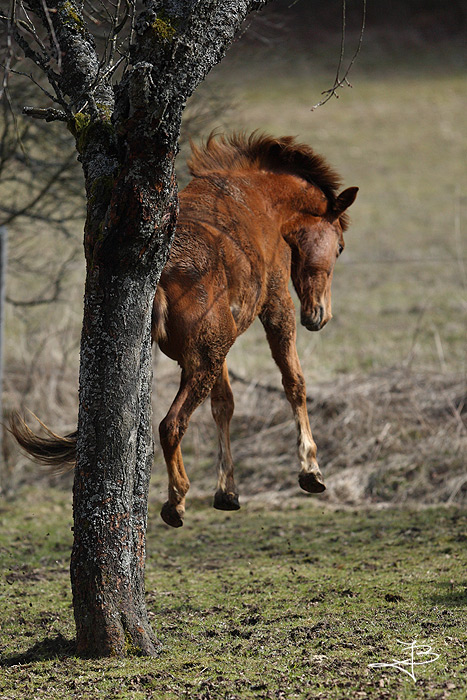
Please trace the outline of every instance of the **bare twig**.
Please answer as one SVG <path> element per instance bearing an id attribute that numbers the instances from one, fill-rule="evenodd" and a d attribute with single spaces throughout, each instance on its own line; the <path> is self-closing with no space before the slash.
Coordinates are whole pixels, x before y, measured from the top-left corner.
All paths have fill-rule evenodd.
<path id="1" fill-rule="evenodd" d="M 67 102 L 59 86 L 60 76 L 53 71 L 48 64 L 50 57 L 41 55 L 34 50 L 26 39 L 20 32 L 17 23 L 11 26 L 11 34 L 24 53 L 26 57 L 33 61 L 47 77 L 54 91 L 56 96 L 54 97 L 40 86 L 43 91 L 55 102 L 59 104 L 71 115 Z M 39 84 L 32 78 L 31 78 L 35 84 Z"/>
<path id="2" fill-rule="evenodd" d="M 61 61 L 62 63 L 61 49 L 51 20 L 49 11 L 45 0 L 41 0 L 42 5 L 45 17 L 46 17 L 48 30 L 57 55 L 57 63 L 58 71 L 61 72 Z"/>
<path id="3" fill-rule="evenodd" d="M 11 305 L 21 307 L 30 307 L 51 304 L 58 301 L 60 298 L 65 274 L 69 265 L 76 258 L 76 253 L 74 252 L 67 260 L 65 260 L 62 264 L 57 272 L 55 278 L 51 283 L 52 291 L 47 297 L 45 293 L 43 294 L 28 300 L 21 300 L 15 299 L 7 295 L 4 299 Z"/>
<path id="4" fill-rule="evenodd" d="M 44 120 L 48 122 L 53 121 L 66 121 L 70 118 L 64 111 L 51 108 L 41 108 L 27 107 L 27 106 L 23 108 L 23 114 L 34 118 Z"/>
<path id="5" fill-rule="evenodd" d="M 4 70 L 1 87 L 0 88 L 0 101 L 4 95 L 8 85 L 8 79 L 11 67 L 12 59 L 13 55 L 13 51 L 11 39 L 11 18 L 2 16 L 1 20 L 6 21 L 7 27 L 7 46 L 6 61 L 4 66 Z M 13 13 L 13 5 L 11 13 Z"/>
<path id="6" fill-rule="evenodd" d="M 27 202 L 21 209 L 17 211 L 3 222 L 3 225 L 7 226 L 13 218 L 16 218 L 34 207 L 44 196 L 52 186 L 59 178 L 62 173 L 68 168 L 72 158 L 74 161 L 75 155 L 73 151 L 71 154 L 52 175 L 46 183 L 35 196 L 31 201 Z"/>
<path id="7" fill-rule="evenodd" d="M 339 60 L 334 83 L 332 87 L 322 92 L 326 97 L 311 108 L 312 111 L 328 102 L 333 97 L 339 98 L 338 89 L 344 87 L 353 87 L 348 79 L 349 74 L 361 50 L 366 22 L 366 12 L 367 0 L 363 0 L 363 13 L 361 26 L 358 44 L 356 49 L 343 76 L 341 78 L 341 71 L 343 63 L 345 50 L 346 28 L 346 0 L 342 0 L 342 23 L 341 46 Z"/>

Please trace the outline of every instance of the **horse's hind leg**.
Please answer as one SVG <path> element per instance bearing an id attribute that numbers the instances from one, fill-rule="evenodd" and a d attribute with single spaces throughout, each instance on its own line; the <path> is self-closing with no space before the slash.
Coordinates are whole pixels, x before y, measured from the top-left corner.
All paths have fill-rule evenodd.
<path id="1" fill-rule="evenodd" d="M 220 510 L 238 510 L 240 507 L 233 474 L 234 469 L 230 446 L 229 424 L 234 410 L 234 402 L 229 380 L 227 365 L 225 361 L 222 370 L 211 391 L 211 406 L 212 414 L 217 426 L 218 432 L 219 449 L 217 470 L 218 476 L 217 488 L 214 499 L 214 507 Z"/>
<path id="2" fill-rule="evenodd" d="M 183 523 L 183 518 L 185 510 L 185 497 L 190 484 L 184 467 L 180 445 L 182 438 L 186 431 L 190 417 L 194 411 L 208 395 L 219 373 L 222 364 L 217 364 L 204 368 L 200 368 L 193 372 L 182 371 L 182 375 L 179 390 L 169 411 L 159 426 L 160 440 L 166 463 L 169 483 L 168 490 L 168 499 L 161 511 L 161 517 L 168 524 L 174 527 L 180 527 Z"/>
<path id="3" fill-rule="evenodd" d="M 292 408 L 297 428 L 297 444 L 300 463 L 299 484 L 302 489 L 311 493 L 319 493 L 325 490 L 324 481 L 316 459 L 317 448 L 312 436 L 306 403 L 306 389 L 303 375 L 295 344 L 296 336 L 293 305 L 289 310 L 289 314 L 284 304 L 280 319 L 262 318 L 262 320 L 273 357 L 281 372 L 284 390 Z"/>

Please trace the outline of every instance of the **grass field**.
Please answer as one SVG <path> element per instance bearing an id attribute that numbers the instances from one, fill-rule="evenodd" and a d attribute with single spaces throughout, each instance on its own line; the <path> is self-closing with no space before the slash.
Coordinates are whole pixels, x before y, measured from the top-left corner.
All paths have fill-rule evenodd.
<path id="1" fill-rule="evenodd" d="M 17 502 L 2 505 L 0 552 L 2 566 L 0 596 L 2 613 L 0 688 L 1 699 L 32 698 L 200 699 L 274 698 L 373 699 L 414 698 L 462 700 L 467 692 L 466 656 L 467 592 L 465 543 L 467 536 L 466 516 L 458 508 L 358 510 L 329 510 L 308 499 L 292 500 L 282 509 L 250 506 L 240 513 L 229 515 L 213 511 L 206 502 L 193 503 L 185 528 L 176 532 L 160 522 L 156 504 L 151 503 L 147 563 L 148 610 L 162 647 L 158 659 L 87 661 L 73 657 L 73 626 L 68 574 L 71 517 L 69 499 L 60 492 L 28 491 Z M 416 642 L 415 661 L 438 658 L 431 663 L 413 667 L 416 681 L 396 668 L 369 668 L 369 664 L 405 660 L 409 656 L 398 641 Z M 421 657 L 422 645 L 429 645 L 433 653 Z"/>
<path id="2" fill-rule="evenodd" d="M 339 40 L 294 52 L 293 41 L 264 49 L 240 46 L 211 76 L 200 92 L 207 97 L 221 92 L 233 106 L 219 122 L 220 129 L 265 130 L 278 135 L 295 134 L 329 159 L 348 185 L 360 185 L 344 255 L 337 265 L 333 287 L 334 320 L 319 334 L 299 329 L 298 346 L 307 381 L 312 424 L 329 490 L 319 499 L 297 494 L 294 426 L 261 327 L 255 325 L 233 348 L 229 357 L 237 408 L 231 431 L 242 501 L 241 512 L 228 515 L 210 509 L 216 443 L 208 404 L 196 413 L 182 447 L 192 482 L 185 526 L 178 532 L 165 527 L 157 514 L 165 497 L 166 472 L 157 449 L 150 501 L 147 571 L 148 608 L 162 648 L 158 659 L 84 661 L 73 656 L 74 631 L 68 570 L 72 534 L 69 490 L 23 487 L 37 472 L 7 443 L 9 498 L 0 504 L 0 700 L 39 698 L 210 700 L 276 699 L 463 700 L 467 694 L 466 439 L 465 416 L 467 286 L 465 240 L 466 125 L 465 106 L 465 49 L 456 42 L 425 44 L 404 35 L 383 37 L 370 32 L 351 78 L 354 87 L 315 111 L 310 110 L 333 80 Z M 82 288 L 77 280 L 69 290 L 70 305 L 10 314 L 10 333 L 7 339 L 7 407 L 23 402 L 58 432 L 73 429 L 76 413 L 77 361 Z M 437 660 L 414 668 L 416 681 L 396 668 L 369 668 L 369 664 L 408 658 L 400 642 L 430 646 Z M 176 391 L 177 373 L 169 361 L 159 356 L 156 366 L 155 422 L 163 415 Z"/>

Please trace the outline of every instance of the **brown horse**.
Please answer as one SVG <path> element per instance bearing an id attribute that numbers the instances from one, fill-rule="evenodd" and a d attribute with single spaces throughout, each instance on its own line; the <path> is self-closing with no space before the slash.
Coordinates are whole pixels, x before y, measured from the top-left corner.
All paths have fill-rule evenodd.
<path id="1" fill-rule="evenodd" d="M 224 511 L 240 508 L 234 478 L 228 426 L 235 408 L 225 358 L 236 339 L 258 316 L 264 327 L 273 357 L 281 372 L 285 393 L 292 407 L 298 432 L 299 484 L 306 491 L 317 494 L 325 489 L 307 414 L 305 384 L 296 349 L 295 308 L 287 286 L 291 277 L 301 305 L 301 323 L 309 330 L 320 330 L 331 318 L 331 284 L 335 262 L 344 247 L 343 232 L 347 226 L 346 210 L 354 201 L 359 188 L 351 187 L 338 195 L 339 178 L 323 159 L 306 146 L 297 144 L 291 136 L 279 139 L 253 134 L 252 136 L 210 137 L 203 148 L 194 148 L 189 164 L 193 179 L 180 194 L 180 212 L 175 239 L 155 296 L 152 318 L 152 338 L 166 355 L 178 362 L 182 370 L 179 390 L 166 416 L 160 425 L 160 439 L 168 471 L 168 499 L 161 511 L 162 520 L 175 527 L 182 526 L 189 481 L 183 463 L 180 444 L 193 411 L 211 393 L 212 414 L 217 426 L 219 443 L 218 480 L 213 506 Z M 51 464 L 75 457 L 75 433 L 60 445 L 58 436 L 38 438 L 16 421 L 12 429 L 19 441 L 31 454 Z"/>

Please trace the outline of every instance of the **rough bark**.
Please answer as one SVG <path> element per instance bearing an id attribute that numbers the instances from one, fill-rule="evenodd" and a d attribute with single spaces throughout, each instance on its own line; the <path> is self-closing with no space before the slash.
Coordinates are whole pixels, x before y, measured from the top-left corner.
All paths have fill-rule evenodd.
<path id="1" fill-rule="evenodd" d="M 59 47 L 62 53 L 61 72 L 56 72 L 18 36 L 18 41 L 27 55 L 45 71 L 66 117 L 82 161 L 88 202 L 84 242 L 87 269 L 81 351 L 77 462 L 74 486 L 74 541 L 71 570 L 78 653 L 85 655 L 123 655 L 130 652 L 151 655 L 157 653 L 157 643 L 147 618 L 144 588 L 145 541 L 148 487 L 152 460 L 150 315 L 155 289 L 170 248 L 177 212 L 177 195 L 174 167 L 181 117 L 187 99 L 212 66 L 220 60 L 248 13 L 264 6 L 269 0 L 148 0 L 136 23 L 130 63 L 115 91 L 111 89 L 84 20 L 81 0 L 48 0 L 49 16 L 45 17 L 42 0 L 28 0 L 48 35 L 50 46 Z"/>
<path id="2" fill-rule="evenodd" d="M 156 284 L 165 260 L 176 213 L 175 181 L 173 175 L 173 154 L 169 152 L 162 160 L 158 171 L 146 172 L 149 159 L 120 164 L 113 176 L 101 175 L 92 181 L 85 235 L 87 270 L 84 317 L 81 344 L 80 384 L 77 459 L 74 489 L 74 541 L 71 568 L 78 653 L 90 655 L 121 655 L 132 652 L 154 655 L 157 644 L 148 622 L 144 597 L 144 572 L 147 496 L 152 458 L 152 436 L 150 394 L 152 377 L 150 319 Z M 110 178 L 111 196 L 107 202 Z M 104 221 L 98 214 L 105 210 Z"/>

